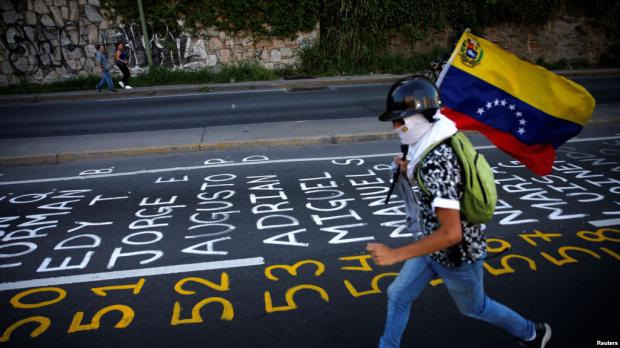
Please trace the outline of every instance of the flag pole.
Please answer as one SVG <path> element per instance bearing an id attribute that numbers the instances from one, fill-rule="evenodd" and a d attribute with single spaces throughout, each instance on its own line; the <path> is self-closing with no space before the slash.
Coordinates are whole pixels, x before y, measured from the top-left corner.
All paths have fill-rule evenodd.
<path id="1" fill-rule="evenodd" d="M 463 33 L 457 42 L 457 43 L 448 61 L 445 65 L 445 67 L 441 72 L 436 82 L 436 86 L 439 88 L 445 76 L 451 65 L 457 54 L 457 52 L 459 48 L 459 44 L 462 40 L 465 33 L 469 33 L 471 32 L 470 28 L 466 28 Z"/>

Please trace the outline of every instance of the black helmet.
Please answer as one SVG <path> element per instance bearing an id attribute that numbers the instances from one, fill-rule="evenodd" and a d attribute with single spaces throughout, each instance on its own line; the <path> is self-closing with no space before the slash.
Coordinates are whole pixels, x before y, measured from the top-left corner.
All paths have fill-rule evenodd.
<path id="1" fill-rule="evenodd" d="M 440 107 L 439 91 L 433 82 L 424 76 L 414 75 L 404 78 L 394 83 L 389 91 L 387 99 L 387 110 L 379 116 L 379 121 L 390 121 L 404 118 L 416 113 L 422 113 L 429 122 L 434 122 L 432 118 L 434 111 Z"/>

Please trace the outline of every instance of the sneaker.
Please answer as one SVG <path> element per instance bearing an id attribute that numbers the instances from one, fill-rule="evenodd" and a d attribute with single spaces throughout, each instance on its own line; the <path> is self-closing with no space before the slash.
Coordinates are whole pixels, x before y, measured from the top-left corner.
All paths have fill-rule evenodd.
<path id="1" fill-rule="evenodd" d="M 118 82 L 118 83 L 121 88 L 125 88 L 125 86 L 123 82 L 121 81 Z"/>
<path id="2" fill-rule="evenodd" d="M 99 85 L 95 85 L 97 86 L 95 87 L 97 91 L 97 92 L 101 92 L 101 87 L 100 89 Z"/>
<path id="3" fill-rule="evenodd" d="M 527 341 L 519 340 L 519 347 L 524 348 L 545 348 L 547 344 L 550 340 L 552 332 L 550 325 L 546 323 L 535 323 L 536 333 L 535 338 L 531 341 Z"/>
<path id="4" fill-rule="evenodd" d="M 133 88 L 129 85 L 127 85 L 123 88 L 127 89 L 131 89 Z"/>

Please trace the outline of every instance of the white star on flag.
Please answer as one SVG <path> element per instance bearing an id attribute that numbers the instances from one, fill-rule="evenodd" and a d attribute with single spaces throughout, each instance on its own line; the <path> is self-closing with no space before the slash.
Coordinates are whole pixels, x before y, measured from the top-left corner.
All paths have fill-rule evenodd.
<path id="1" fill-rule="evenodd" d="M 509 110 L 513 111 L 514 109 L 515 111 L 515 105 L 511 104 L 510 106 L 509 104 Z"/>
<path id="2" fill-rule="evenodd" d="M 493 103 L 494 103 L 495 106 L 498 106 L 500 102 L 499 101 L 498 99 L 495 99 Z"/>
<path id="3" fill-rule="evenodd" d="M 523 135 L 525 133 L 525 129 L 523 128 L 519 128 L 518 131 L 519 134 Z"/>
<path id="4" fill-rule="evenodd" d="M 521 117 L 522 115 L 523 114 L 519 111 L 517 111 L 516 114 L 517 117 Z"/>
<path id="5" fill-rule="evenodd" d="M 504 99 L 500 102 L 501 104 L 501 106 L 505 106 L 507 103 L 508 102 Z"/>
<path id="6" fill-rule="evenodd" d="M 526 120 L 522 119 L 520 119 L 519 122 L 520 125 L 525 125 L 526 124 Z"/>
<path id="7" fill-rule="evenodd" d="M 478 114 L 481 115 L 485 112 L 484 109 L 485 108 L 478 108 L 477 111 Z"/>
<path id="8" fill-rule="evenodd" d="M 488 110 L 489 109 L 493 106 L 492 105 L 491 102 L 487 102 L 486 106 Z"/>

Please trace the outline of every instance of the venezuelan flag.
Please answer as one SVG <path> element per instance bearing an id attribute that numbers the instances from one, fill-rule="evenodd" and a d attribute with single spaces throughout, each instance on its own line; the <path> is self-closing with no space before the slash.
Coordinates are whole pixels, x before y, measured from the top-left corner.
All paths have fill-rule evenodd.
<path id="1" fill-rule="evenodd" d="M 578 84 L 538 66 L 522 60 L 488 41 L 465 32 L 462 36 L 437 82 L 444 108 L 443 113 L 454 121 L 460 129 L 478 130 L 497 146 L 521 162 L 537 174 L 542 175 L 550 174 L 555 157 L 555 149 L 572 137 L 576 136 L 591 118 L 595 105 L 595 100 L 585 88 Z"/>

